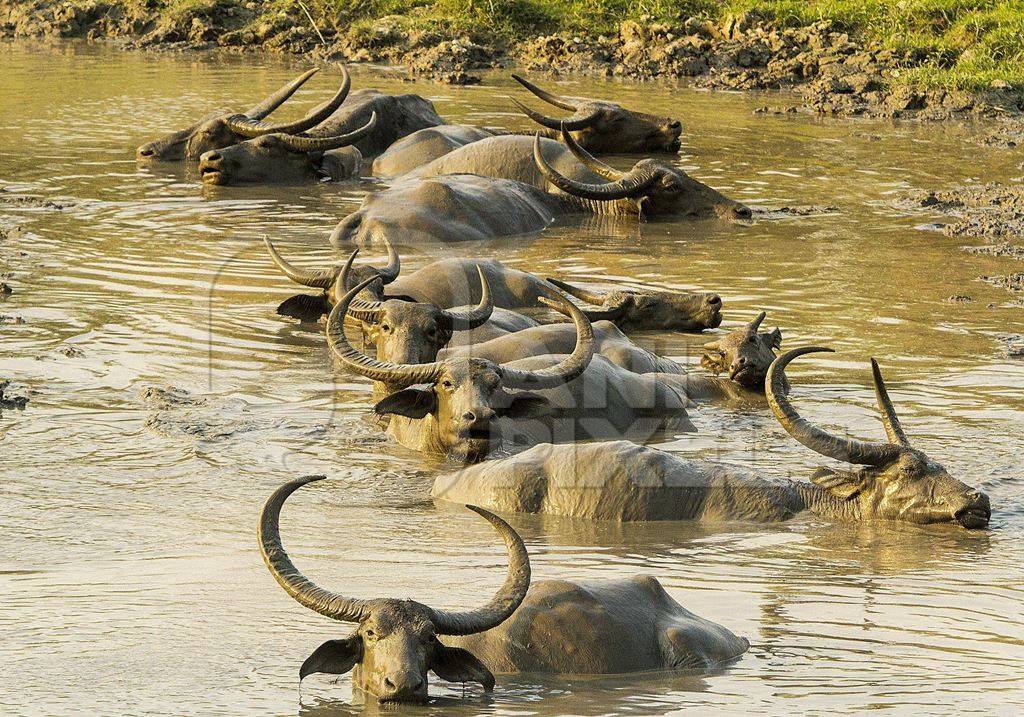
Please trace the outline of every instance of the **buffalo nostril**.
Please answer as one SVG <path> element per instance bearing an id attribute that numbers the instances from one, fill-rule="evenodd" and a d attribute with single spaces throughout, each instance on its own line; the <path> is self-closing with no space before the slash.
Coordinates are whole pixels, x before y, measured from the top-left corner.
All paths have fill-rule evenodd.
<path id="1" fill-rule="evenodd" d="M 215 161 L 221 159 L 221 155 L 217 152 L 213 151 L 206 154 L 204 159 L 208 161 Z"/>
<path id="2" fill-rule="evenodd" d="M 395 690 L 395 685 L 391 679 L 386 676 L 383 681 L 385 687 L 389 690 Z"/>
<path id="3" fill-rule="evenodd" d="M 706 301 L 709 306 L 718 306 L 722 304 L 722 300 L 718 294 L 708 297 Z"/>
<path id="4" fill-rule="evenodd" d="M 138 155 L 147 157 L 152 156 L 155 152 L 149 148 L 140 148 L 138 151 Z"/>
<path id="5" fill-rule="evenodd" d="M 674 130 L 681 129 L 681 122 L 678 120 L 674 120 L 668 123 L 668 129 Z"/>
<path id="6" fill-rule="evenodd" d="M 463 414 L 463 418 L 464 420 L 472 422 L 476 420 L 476 415 L 473 411 L 469 411 Z"/>

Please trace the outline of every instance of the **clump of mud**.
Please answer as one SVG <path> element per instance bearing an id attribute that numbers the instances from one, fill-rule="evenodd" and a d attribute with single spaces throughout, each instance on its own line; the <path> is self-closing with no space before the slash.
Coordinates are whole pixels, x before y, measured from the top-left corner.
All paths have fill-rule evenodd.
<path id="1" fill-rule="evenodd" d="M 0 379 L 0 409 L 11 409 L 24 410 L 30 400 L 24 387 L 15 384 L 9 379 Z"/>
<path id="2" fill-rule="evenodd" d="M 909 194 L 904 202 L 910 206 L 941 212 L 954 217 L 956 221 L 940 226 L 946 236 L 961 237 L 965 236 L 982 237 L 991 240 L 1024 236 L 1024 185 L 1010 185 L 993 182 L 980 185 L 967 185 L 939 191 L 920 191 Z"/>
<path id="3" fill-rule="evenodd" d="M 145 426 L 165 436 L 174 438 L 187 437 L 203 441 L 213 441 L 225 439 L 239 434 L 278 429 L 287 427 L 288 423 L 281 419 L 259 415 L 252 405 L 242 399 L 194 395 L 186 390 L 174 387 L 149 386 L 140 391 L 140 401 L 143 406 L 155 412 L 146 419 Z"/>
<path id="4" fill-rule="evenodd" d="M 985 276 L 979 277 L 981 280 L 998 287 L 1014 292 L 1024 292 L 1024 273 L 1015 273 L 1006 275 Z"/>
<path id="5" fill-rule="evenodd" d="M 999 336 L 1000 341 L 1004 344 L 1004 354 L 1010 358 L 1024 358 L 1024 335 L 1018 334 L 1004 334 Z"/>

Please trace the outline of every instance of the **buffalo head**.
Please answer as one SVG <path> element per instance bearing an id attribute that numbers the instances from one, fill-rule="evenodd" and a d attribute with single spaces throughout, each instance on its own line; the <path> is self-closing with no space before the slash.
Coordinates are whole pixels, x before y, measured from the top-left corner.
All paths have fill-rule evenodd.
<path id="1" fill-rule="evenodd" d="M 509 565 L 506 581 L 495 596 L 482 608 L 464 612 L 442 611 L 414 601 L 387 598 L 355 599 L 323 589 L 301 574 L 290 559 L 282 544 L 279 528 L 279 515 L 285 501 L 296 489 L 325 476 L 308 476 L 290 482 L 276 490 L 264 506 L 260 518 L 258 535 L 261 553 L 270 572 L 287 593 L 302 605 L 329 618 L 358 625 L 349 637 L 327 641 L 314 651 L 299 669 L 300 680 L 311 673 L 344 674 L 353 670 L 353 688 L 383 703 L 424 702 L 428 696 L 427 673 L 431 671 L 444 680 L 459 682 L 477 682 L 489 691 L 494 686 L 494 676 L 481 661 L 464 649 L 445 646 L 437 637 L 443 635 L 461 636 L 483 632 L 499 625 L 512 615 L 526 596 L 531 576 L 529 557 L 521 538 L 508 524 L 488 511 L 472 506 L 468 507 L 489 521 L 507 545 Z"/>
<path id="2" fill-rule="evenodd" d="M 368 278 L 379 279 L 370 284 L 364 292 L 364 298 L 380 301 L 386 299 L 384 287 L 397 279 L 401 270 L 400 257 L 386 237 L 380 238 L 387 250 L 388 262 L 383 268 L 366 265 L 353 266 L 355 254 L 351 256 L 344 267 L 332 267 L 328 269 L 306 270 L 294 266 L 279 253 L 269 239 L 264 236 L 264 243 L 273 262 L 287 277 L 297 284 L 322 290 L 320 294 L 314 296 L 302 294 L 287 299 L 278 306 L 277 313 L 295 318 L 301 321 L 314 322 L 330 311 L 332 291 L 339 277 L 344 277 L 343 284 L 345 289 Z M 408 297 L 395 297 L 400 298 L 412 299 Z"/>
<path id="3" fill-rule="evenodd" d="M 539 133 L 534 144 L 534 158 L 537 168 L 551 184 L 566 194 L 590 202 L 615 202 L 615 212 L 645 215 L 669 215 L 698 218 L 715 217 L 729 221 L 746 222 L 752 217 L 750 208 L 726 197 L 716 190 L 691 177 L 681 169 L 666 162 L 648 158 L 637 161 L 630 171 L 622 172 L 595 158 L 580 146 L 566 130 L 562 130 L 562 140 L 577 159 L 592 172 L 608 180 L 604 183 L 586 183 L 565 177 L 552 167 L 542 155 Z"/>
<path id="4" fill-rule="evenodd" d="M 595 100 L 574 100 L 550 93 L 514 73 L 511 77 L 539 98 L 560 109 L 574 113 L 569 117 L 560 120 L 535 111 L 513 99 L 514 104 L 530 118 L 547 128 L 556 131 L 563 129 L 572 133 L 580 145 L 595 153 L 663 152 L 678 153 L 681 125 L 678 120 L 629 110 L 614 102 Z"/>
<path id="5" fill-rule="evenodd" d="M 865 442 L 833 435 L 813 425 L 799 415 L 787 398 L 784 381 L 784 371 L 787 364 L 799 355 L 832 350 L 819 347 L 806 347 L 790 351 L 778 357 L 770 367 L 766 381 L 766 390 L 770 406 L 783 427 L 799 442 L 822 455 L 864 467 L 854 471 L 822 467 L 812 477 L 812 481 L 828 494 L 833 512 L 851 517 L 899 520 L 922 524 L 954 521 L 967 528 L 982 528 L 988 525 L 991 513 L 989 497 L 951 476 L 943 466 L 912 446 L 902 428 L 875 360 L 871 361 L 875 394 L 888 441 L 884 443 Z"/>
<path id="6" fill-rule="evenodd" d="M 477 306 L 442 309 L 433 304 L 396 299 L 377 300 L 351 299 L 347 314 L 361 322 L 368 339 L 375 344 L 378 359 L 397 364 L 419 364 L 434 361 L 439 351 L 448 344 L 454 331 L 466 331 L 474 329 L 487 322 L 493 312 L 493 304 L 488 284 L 481 269 L 477 266 L 481 287 L 481 297 Z M 359 250 L 355 249 L 332 291 L 334 304 L 342 299 L 347 287 L 353 286 L 349 276 L 349 269 Z"/>
<path id="7" fill-rule="evenodd" d="M 387 386 L 394 392 L 376 404 L 375 411 L 381 415 L 395 415 L 416 420 L 417 444 L 426 452 L 442 454 L 464 461 L 477 461 L 486 456 L 497 441 L 492 422 L 499 417 L 526 418 L 544 415 L 548 410 L 548 401 L 540 396 L 529 392 L 511 393 L 506 389 L 542 389 L 560 386 L 576 378 L 585 371 L 593 356 L 595 341 L 590 323 L 580 310 L 562 297 L 577 329 L 576 344 L 572 353 L 554 366 L 537 370 L 521 370 L 479 358 L 453 358 L 422 364 L 400 364 L 371 358 L 352 347 L 345 336 L 341 321 L 357 293 L 370 283 L 371 279 L 352 288 L 332 309 L 326 327 L 327 339 L 332 351 L 350 370 Z"/>
<path id="8" fill-rule="evenodd" d="M 601 308 L 583 310 L 590 321 L 608 320 L 625 329 L 660 329 L 697 332 L 720 326 L 722 319 L 722 300 L 718 294 L 707 292 L 664 291 L 649 289 L 617 289 L 602 293 L 577 287 L 550 277 L 549 282 L 568 294 Z M 541 298 L 545 304 L 564 314 L 563 305 Z"/>
<path id="9" fill-rule="evenodd" d="M 217 150 L 205 152 L 200 158 L 199 169 L 203 183 L 219 185 L 266 182 L 292 183 L 332 174 L 324 169 L 324 153 L 354 144 L 374 130 L 377 117 L 375 111 L 365 125 L 351 132 L 330 136 L 309 136 L 302 134 L 274 133 L 267 134 Z M 347 170 L 349 174 L 354 172 L 356 163 L 353 159 L 353 166 Z"/>
<path id="10" fill-rule="evenodd" d="M 776 356 L 775 351 L 780 348 L 782 340 L 782 332 L 777 328 L 770 332 L 759 332 L 759 328 L 767 314 L 762 311 L 751 323 L 703 346 L 705 353 L 701 359 L 701 365 L 714 373 L 727 372 L 730 379 L 748 388 L 759 390 L 763 390 L 765 377 Z"/>
<path id="11" fill-rule="evenodd" d="M 178 161 L 185 159 L 195 160 L 200 158 L 204 153 L 230 146 L 261 135 L 273 133 L 297 133 L 312 128 L 326 119 L 341 105 L 349 93 L 351 82 L 347 70 L 342 66 L 343 81 L 334 97 L 300 120 L 288 123 L 274 124 L 263 122 L 264 118 L 286 101 L 318 70 L 314 68 L 287 84 L 255 106 L 243 113 L 216 113 L 187 128 L 140 146 L 137 150 L 137 158 L 141 160 Z"/>

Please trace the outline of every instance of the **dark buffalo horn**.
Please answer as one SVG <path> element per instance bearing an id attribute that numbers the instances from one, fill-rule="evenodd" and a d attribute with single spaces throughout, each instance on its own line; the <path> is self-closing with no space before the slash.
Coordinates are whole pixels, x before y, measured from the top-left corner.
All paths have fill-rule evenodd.
<path id="1" fill-rule="evenodd" d="M 267 501 L 261 512 L 258 530 L 258 539 L 261 553 L 270 572 L 287 593 L 305 607 L 333 619 L 346 622 L 360 622 L 368 615 L 369 601 L 349 598 L 320 587 L 304 576 L 291 561 L 282 544 L 279 528 L 280 511 L 287 498 L 300 487 L 315 481 L 322 480 L 325 475 L 301 477 L 278 488 Z"/>
<path id="2" fill-rule="evenodd" d="M 244 113 L 248 117 L 255 120 L 260 120 L 266 117 L 292 96 L 310 78 L 319 71 L 319 68 L 312 68 L 288 83 Z"/>
<path id="3" fill-rule="evenodd" d="M 898 458 L 900 447 L 894 445 L 865 442 L 833 435 L 815 426 L 800 416 L 789 400 L 786 389 L 785 368 L 794 358 L 805 354 L 821 352 L 833 352 L 832 349 L 821 347 L 804 347 L 789 351 L 775 359 L 768 371 L 766 379 L 766 392 L 770 407 L 783 428 L 800 443 L 819 454 L 838 460 L 860 465 L 880 466 L 887 465 Z"/>
<path id="4" fill-rule="evenodd" d="M 502 519 L 490 512 L 475 506 L 466 506 L 487 520 L 504 540 L 508 553 L 508 570 L 505 582 L 495 595 L 486 605 L 472 611 L 460 612 L 433 609 L 435 631 L 441 635 L 468 635 L 483 632 L 499 625 L 512 615 L 526 596 L 531 580 L 531 570 L 528 552 L 519 534 Z"/>

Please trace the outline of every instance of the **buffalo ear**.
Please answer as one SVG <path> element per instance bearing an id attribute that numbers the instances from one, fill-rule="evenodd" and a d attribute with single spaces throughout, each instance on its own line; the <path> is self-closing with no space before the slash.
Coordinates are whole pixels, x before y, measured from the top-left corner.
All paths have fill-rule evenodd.
<path id="1" fill-rule="evenodd" d="M 816 470 L 811 477 L 812 483 L 828 491 L 837 497 L 846 500 L 850 500 L 860 493 L 863 487 L 863 478 L 855 472 L 822 467 Z"/>
<path id="2" fill-rule="evenodd" d="M 551 411 L 551 405 L 547 398 L 529 392 L 523 392 L 512 396 L 509 406 L 501 409 L 499 412 L 502 416 L 519 419 L 538 418 L 549 415 Z"/>
<path id="3" fill-rule="evenodd" d="M 347 673 L 358 663 L 362 655 L 362 640 L 357 634 L 345 639 L 327 641 L 320 646 L 305 660 L 300 668 L 300 681 L 310 674 L 315 673 L 335 674 L 339 675 Z"/>
<path id="4" fill-rule="evenodd" d="M 430 668 L 441 679 L 451 682 L 476 682 L 482 685 L 487 692 L 491 691 L 495 683 L 494 675 L 482 662 L 466 649 L 446 646 L 437 640 L 435 646 L 432 664 Z"/>
<path id="5" fill-rule="evenodd" d="M 330 312 L 331 306 L 325 294 L 315 295 L 300 294 L 287 299 L 276 308 L 279 315 L 295 318 L 303 322 L 317 322 L 324 315 Z"/>
<path id="6" fill-rule="evenodd" d="M 377 403 L 374 407 L 374 411 L 380 415 L 394 414 L 404 416 L 413 419 L 421 419 L 436 410 L 436 398 L 433 391 L 420 389 L 404 389 L 388 396 Z"/>
<path id="7" fill-rule="evenodd" d="M 711 353 L 705 353 L 701 358 L 700 363 L 703 368 L 716 374 L 720 373 L 725 370 L 724 361 L 724 353 L 714 349 Z"/>
<path id="8" fill-rule="evenodd" d="M 775 349 L 779 349 L 781 347 L 782 339 L 782 334 L 781 329 L 777 328 L 768 334 L 770 341 L 771 346 Z"/>

